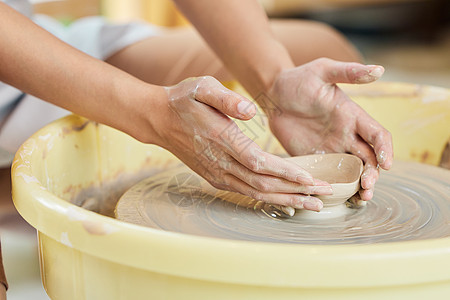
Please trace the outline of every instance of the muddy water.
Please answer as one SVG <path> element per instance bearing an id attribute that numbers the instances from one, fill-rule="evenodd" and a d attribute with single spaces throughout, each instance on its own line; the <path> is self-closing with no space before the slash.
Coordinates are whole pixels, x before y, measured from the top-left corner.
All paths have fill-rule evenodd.
<path id="1" fill-rule="evenodd" d="M 154 169 L 150 168 L 135 174 L 124 174 L 120 176 L 113 181 L 102 182 L 99 186 L 94 186 L 85 189 L 71 199 L 68 199 L 71 203 L 97 213 L 110 217 L 114 217 L 114 211 L 117 203 L 120 198 L 126 191 L 139 182 L 144 179 L 153 176 L 162 172 L 162 169 Z"/>
<path id="2" fill-rule="evenodd" d="M 118 218 L 123 220 L 158 229 L 196 235 L 229 239 L 285 243 L 314 244 L 343 244 L 392 242 L 423 239 L 441 238 L 450 236 L 450 171 L 440 168 L 422 164 L 397 161 L 391 171 L 382 173 L 376 187 L 374 198 L 363 208 L 348 208 L 345 214 L 330 218 L 313 220 L 299 217 L 288 217 L 274 207 L 237 194 L 215 190 L 202 179 L 185 167 L 179 167 L 153 175 L 134 186 L 124 194 L 118 206 Z"/>

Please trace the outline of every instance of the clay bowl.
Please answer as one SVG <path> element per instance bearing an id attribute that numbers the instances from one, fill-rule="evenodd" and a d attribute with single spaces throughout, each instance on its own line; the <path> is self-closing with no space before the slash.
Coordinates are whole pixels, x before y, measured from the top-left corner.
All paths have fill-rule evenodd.
<path id="1" fill-rule="evenodd" d="M 287 159 L 300 166 L 310 173 L 313 177 L 327 182 L 331 184 L 333 191 L 332 195 L 316 196 L 323 201 L 324 208 L 342 204 L 356 193 L 360 188 L 360 179 L 363 169 L 363 163 L 361 159 L 354 155 L 341 153 L 333 153 L 329 154 L 322 154 L 299 156 L 288 158 Z"/>

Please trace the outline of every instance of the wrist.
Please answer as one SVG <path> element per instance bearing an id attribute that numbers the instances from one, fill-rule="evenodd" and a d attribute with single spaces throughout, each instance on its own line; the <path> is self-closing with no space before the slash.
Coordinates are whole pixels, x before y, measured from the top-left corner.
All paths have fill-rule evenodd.
<path id="1" fill-rule="evenodd" d="M 133 130 L 132 136 L 143 143 L 153 144 L 164 147 L 164 132 L 169 107 L 167 94 L 164 88 L 165 87 L 146 84 L 142 93 L 142 97 L 136 106 L 134 107 L 135 113 L 138 117 L 139 121 L 134 124 L 131 129 Z"/>
<path id="2" fill-rule="evenodd" d="M 254 94 L 252 96 L 255 101 L 264 112 L 269 120 L 281 115 L 283 110 L 284 110 L 281 96 L 284 90 L 283 87 L 284 75 L 294 68 L 294 66 L 289 64 L 285 64 L 284 66 L 272 71 L 270 75 L 264 85 L 261 85 L 259 90 Z"/>
<path id="3" fill-rule="evenodd" d="M 249 59 L 251 74 L 246 74 L 246 78 L 242 81 L 244 86 L 253 98 L 256 99 L 259 95 L 264 94 L 269 95 L 275 82 L 282 71 L 288 69 L 293 68 L 294 64 L 289 54 L 284 46 L 276 40 L 272 40 L 270 46 L 266 46 L 264 55 L 260 56 L 256 56 L 253 60 Z"/>
<path id="4" fill-rule="evenodd" d="M 114 116 L 111 120 L 110 124 L 106 124 L 126 133 L 142 143 L 161 145 L 161 124 L 164 120 L 164 106 L 167 106 L 167 96 L 163 87 L 149 84 L 141 81 L 133 81 L 133 84 L 129 84 L 126 89 L 118 89 L 114 94 L 117 100 L 111 102 L 116 103 L 120 103 L 115 110 Z"/>

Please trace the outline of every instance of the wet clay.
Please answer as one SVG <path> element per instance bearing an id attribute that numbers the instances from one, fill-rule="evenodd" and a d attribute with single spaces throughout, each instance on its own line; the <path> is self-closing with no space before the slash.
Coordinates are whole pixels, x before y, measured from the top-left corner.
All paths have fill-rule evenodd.
<path id="1" fill-rule="evenodd" d="M 118 201 L 123 194 L 134 185 L 140 181 L 153 175 L 161 173 L 163 169 L 153 168 L 148 168 L 134 174 L 122 174 L 112 181 L 105 181 L 98 185 L 92 186 L 83 190 L 72 198 L 67 200 L 74 204 L 87 210 L 101 214 L 110 217 L 114 217 L 114 210 Z"/>
<path id="2" fill-rule="evenodd" d="M 300 156 L 288 158 L 286 159 L 295 163 L 310 173 L 313 177 L 327 182 L 331 184 L 333 191 L 333 195 L 316 196 L 323 201 L 324 207 L 328 207 L 342 204 L 357 192 L 360 187 L 360 179 L 363 169 L 363 162 L 356 156 L 348 154 L 338 153 L 334 153 L 330 154 L 321 154 Z"/>
<path id="3" fill-rule="evenodd" d="M 376 186 L 374 198 L 361 208 L 346 210 L 346 213 L 333 218 L 313 220 L 315 219 L 289 218 L 274 206 L 237 194 L 214 189 L 207 182 L 184 166 L 176 167 L 145 179 L 124 194 L 116 207 L 116 217 L 121 220 L 157 229 L 195 235 L 238 240 L 307 244 L 343 244 L 393 242 L 446 237 L 450 235 L 450 171 L 429 165 L 397 161 L 389 172 L 383 172 Z"/>

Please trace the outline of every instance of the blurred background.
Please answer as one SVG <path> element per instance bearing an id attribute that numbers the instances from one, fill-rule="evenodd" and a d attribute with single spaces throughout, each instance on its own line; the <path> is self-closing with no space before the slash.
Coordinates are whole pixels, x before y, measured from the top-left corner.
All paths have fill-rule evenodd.
<path id="1" fill-rule="evenodd" d="M 383 80 L 394 81 L 402 81 L 450 87 L 450 0 L 283 0 L 259 0 L 271 18 L 297 18 L 318 20 L 329 24 L 342 31 L 362 52 L 368 63 L 385 65 L 386 71 Z M 164 26 L 188 26 L 188 23 L 176 9 L 174 4 L 169 0 L 84 0 L 42 1 L 36 0 L 36 12 L 49 14 L 66 23 L 83 16 L 101 14 L 114 21 L 121 22 L 138 19 Z"/>
<path id="2" fill-rule="evenodd" d="M 450 0 L 263 0 L 259 0 L 271 18 L 296 18 L 317 20 L 330 24 L 345 34 L 362 53 L 369 64 L 382 64 L 387 70 L 382 80 L 407 82 L 445 87 L 450 89 Z M 0 230 L 5 267 L 10 286 L 8 296 L 9 300 L 48 299 L 42 287 L 40 279 L 36 233 L 34 229 L 21 219 L 9 199 L 0 199 Z M 66 25 L 76 19 L 92 15 L 102 15 L 116 22 L 124 22 L 134 20 L 143 20 L 162 26 L 190 26 L 170 0 L 55 0 L 51 1 L 33 0 L 35 12 L 50 15 Z M 10 174 L 0 174 L 6 177 Z"/>

